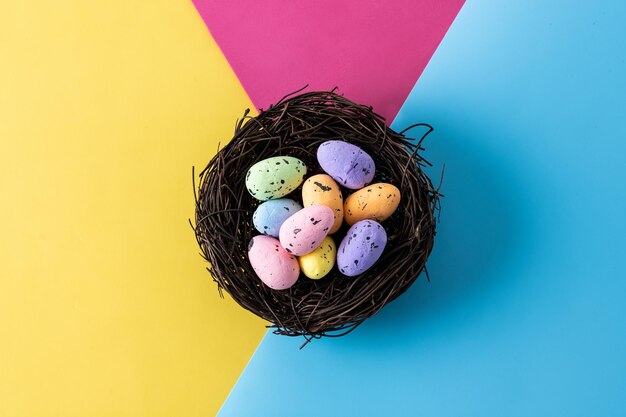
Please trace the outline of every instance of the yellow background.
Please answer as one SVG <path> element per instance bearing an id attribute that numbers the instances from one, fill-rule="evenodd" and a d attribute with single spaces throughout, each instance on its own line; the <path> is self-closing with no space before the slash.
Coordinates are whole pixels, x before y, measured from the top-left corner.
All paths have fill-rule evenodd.
<path id="1" fill-rule="evenodd" d="M 251 103 L 189 1 L 78 0 L 74 1 L 4 2 L 0 9 L 0 269 L 0 416 L 214 416 L 265 332 L 264 322 L 239 308 L 231 299 L 221 300 L 200 256 L 187 219 L 193 216 L 191 166 L 203 167 L 216 150 L 218 140 L 229 139 L 236 119 Z"/>

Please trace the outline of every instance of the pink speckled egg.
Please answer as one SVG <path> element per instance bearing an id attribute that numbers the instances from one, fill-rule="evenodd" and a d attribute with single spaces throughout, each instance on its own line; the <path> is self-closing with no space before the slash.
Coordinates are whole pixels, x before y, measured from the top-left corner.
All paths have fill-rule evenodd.
<path id="1" fill-rule="evenodd" d="M 279 234 L 280 242 L 287 252 L 299 256 L 308 254 L 318 247 L 329 232 L 334 223 L 334 214 L 332 209 L 326 206 L 320 205 L 311 205 L 300 210 L 290 217 L 285 220 L 280 229 Z"/>
<path id="2" fill-rule="evenodd" d="M 273 289 L 278 290 L 282 290 L 287 289 L 294 285 L 298 278 L 300 270 L 298 261 L 296 257 L 286 252 L 277 239 L 269 236 L 260 235 L 253 237 L 250 241 L 248 248 L 248 256 L 251 264 L 255 272 L 264 284 Z"/>

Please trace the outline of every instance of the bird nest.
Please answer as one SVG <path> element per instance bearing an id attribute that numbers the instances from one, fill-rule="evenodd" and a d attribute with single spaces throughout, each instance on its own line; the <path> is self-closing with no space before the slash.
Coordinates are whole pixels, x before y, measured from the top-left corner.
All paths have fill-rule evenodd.
<path id="1" fill-rule="evenodd" d="M 324 336 L 340 336 L 349 332 L 407 290 L 424 270 L 427 259 L 433 248 L 440 194 L 423 170 L 429 163 L 420 156 L 422 142 L 433 129 L 427 124 L 416 124 L 401 132 L 394 132 L 371 107 L 356 104 L 333 91 L 311 92 L 285 97 L 256 116 L 250 116 L 248 109 L 237 123 L 234 136 L 212 159 L 199 175 L 199 186 L 195 197 L 196 203 L 195 234 L 203 256 L 209 263 L 208 270 L 217 284 L 221 296 L 225 290 L 241 307 L 268 321 L 276 334 L 305 337 L 307 341 Z M 247 257 L 247 247 L 252 237 L 258 234 L 252 223 L 252 214 L 260 203 L 246 190 L 245 175 L 249 168 L 258 161 L 275 156 L 293 156 L 303 161 L 309 169 L 308 174 L 323 173 L 316 158 L 316 150 L 322 142 L 339 139 L 356 145 L 372 156 L 376 165 L 375 182 L 389 183 L 399 187 L 402 196 L 398 209 L 383 224 L 388 236 L 387 248 L 371 269 L 355 277 L 344 276 L 335 268 L 321 280 L 308 279 L 302 275 L 289 290 L 277 291 L 265 286 L 255 273 Z M 422 127 L 426 132 L 417 140 L 405 137 L 404 133 L 412 127 Z M 338 239 L 344 237 L 348 227 L 345 223 L 334 236 Z M 300 188 L 288 196 L 300 201 Z M 344 200 L 350 190 L 343 189 Z"/>

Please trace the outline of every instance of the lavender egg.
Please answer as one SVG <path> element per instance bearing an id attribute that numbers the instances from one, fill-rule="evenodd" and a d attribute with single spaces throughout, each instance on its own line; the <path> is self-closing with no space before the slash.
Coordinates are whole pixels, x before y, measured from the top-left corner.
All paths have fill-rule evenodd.
<path id="1" fill-rule="evenodd" d="M 278 237 L 280 228 L 283 222 L 292 215 L 302 209 L 302 206 L 294 200 L 284 198 L 282 199 L 268 200 L 258 206 L 253 215 L 253 223 L 255 228 L 261 233 L 269 236 Z"/>
<path id="2" fill-rule="evenodd" d="M 373 159 L 365 152 L 360 148 L 352 144 L 338 140 L 332 140 L 324 142 L 320 145 L 317 151 L 317 158 L 321 168 L 341 185 L 351 189 L 359 189 L 370 183 L 374 179 L 375 165 Z"/>
<path id="3" fill-rule="evenodd" d="M 340 272 L 347 276 L 356 276 L 363 273 L 373 266 L 383 253 L 387 240 L 387 235 L 384 229 L 378 222 L 371 220 L 363 220 L 354 224 L 348 231 L 340 245 L 337 254 L 337 265 Z"/>

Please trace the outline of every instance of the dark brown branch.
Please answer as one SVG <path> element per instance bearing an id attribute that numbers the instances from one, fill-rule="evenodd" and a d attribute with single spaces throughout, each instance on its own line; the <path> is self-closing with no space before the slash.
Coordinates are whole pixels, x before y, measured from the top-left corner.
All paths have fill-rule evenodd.
<path id="1" fill-rule="evenodd" d="M 270 322 L 275 333 L 306 338 L 306 342 L 324 336 L 338 336 L 348 333 L 407 290 L 425 268 L 425 264 L 433 246 L 440 195 L 422 169 L 429 164 L 419 155 L 422 141 L 433 129 L 427 124 L 417 124 L 398 134 L 386 125 L 383 118 L 373 112 L 371 107 L 359 105 L 331 91 L 289 95 L 254 118 L 247 111 L 237 123 L 233 139 L 220 150 L 199 175 L 199 188 L 196 196 L 196 223 L 194 229 L 203 257 L 210 262 L 209 270 L 220 291 L 225 290 L 242 307 Z M 374 267 L 358 277 L 346 277 L 335 269 L 322 280 L 310 280 L 302 275 L 293 287 L 285 291 L 274 291 L 265 286 L 254 273 L 247 258 L 247 244 L 256 233 L 251 220 L 258 203 L 245 189 L 245 175 L 249 167 L 260 160 L 277 155 L 290 155 L 303 160 L 309 169 L 308 175 L 322 172 L 316 159 L 316 150 L 321 143 L 332 139 L 341 139 L 359 146 L 374 158 L 376 165 L 375 182 L 386 182 L 398 186 L 402 193 L 401 203 L 394 215 L 383 223 L 389 237 L 385 251 Z M 404 137 L 403 133 L 416 126 L 429 129 L 418 141 Z M 345 224 L 333 237 L 338 245 L 347 229 Z M 291 193 L 299 201 L 301 189 Z"/>

